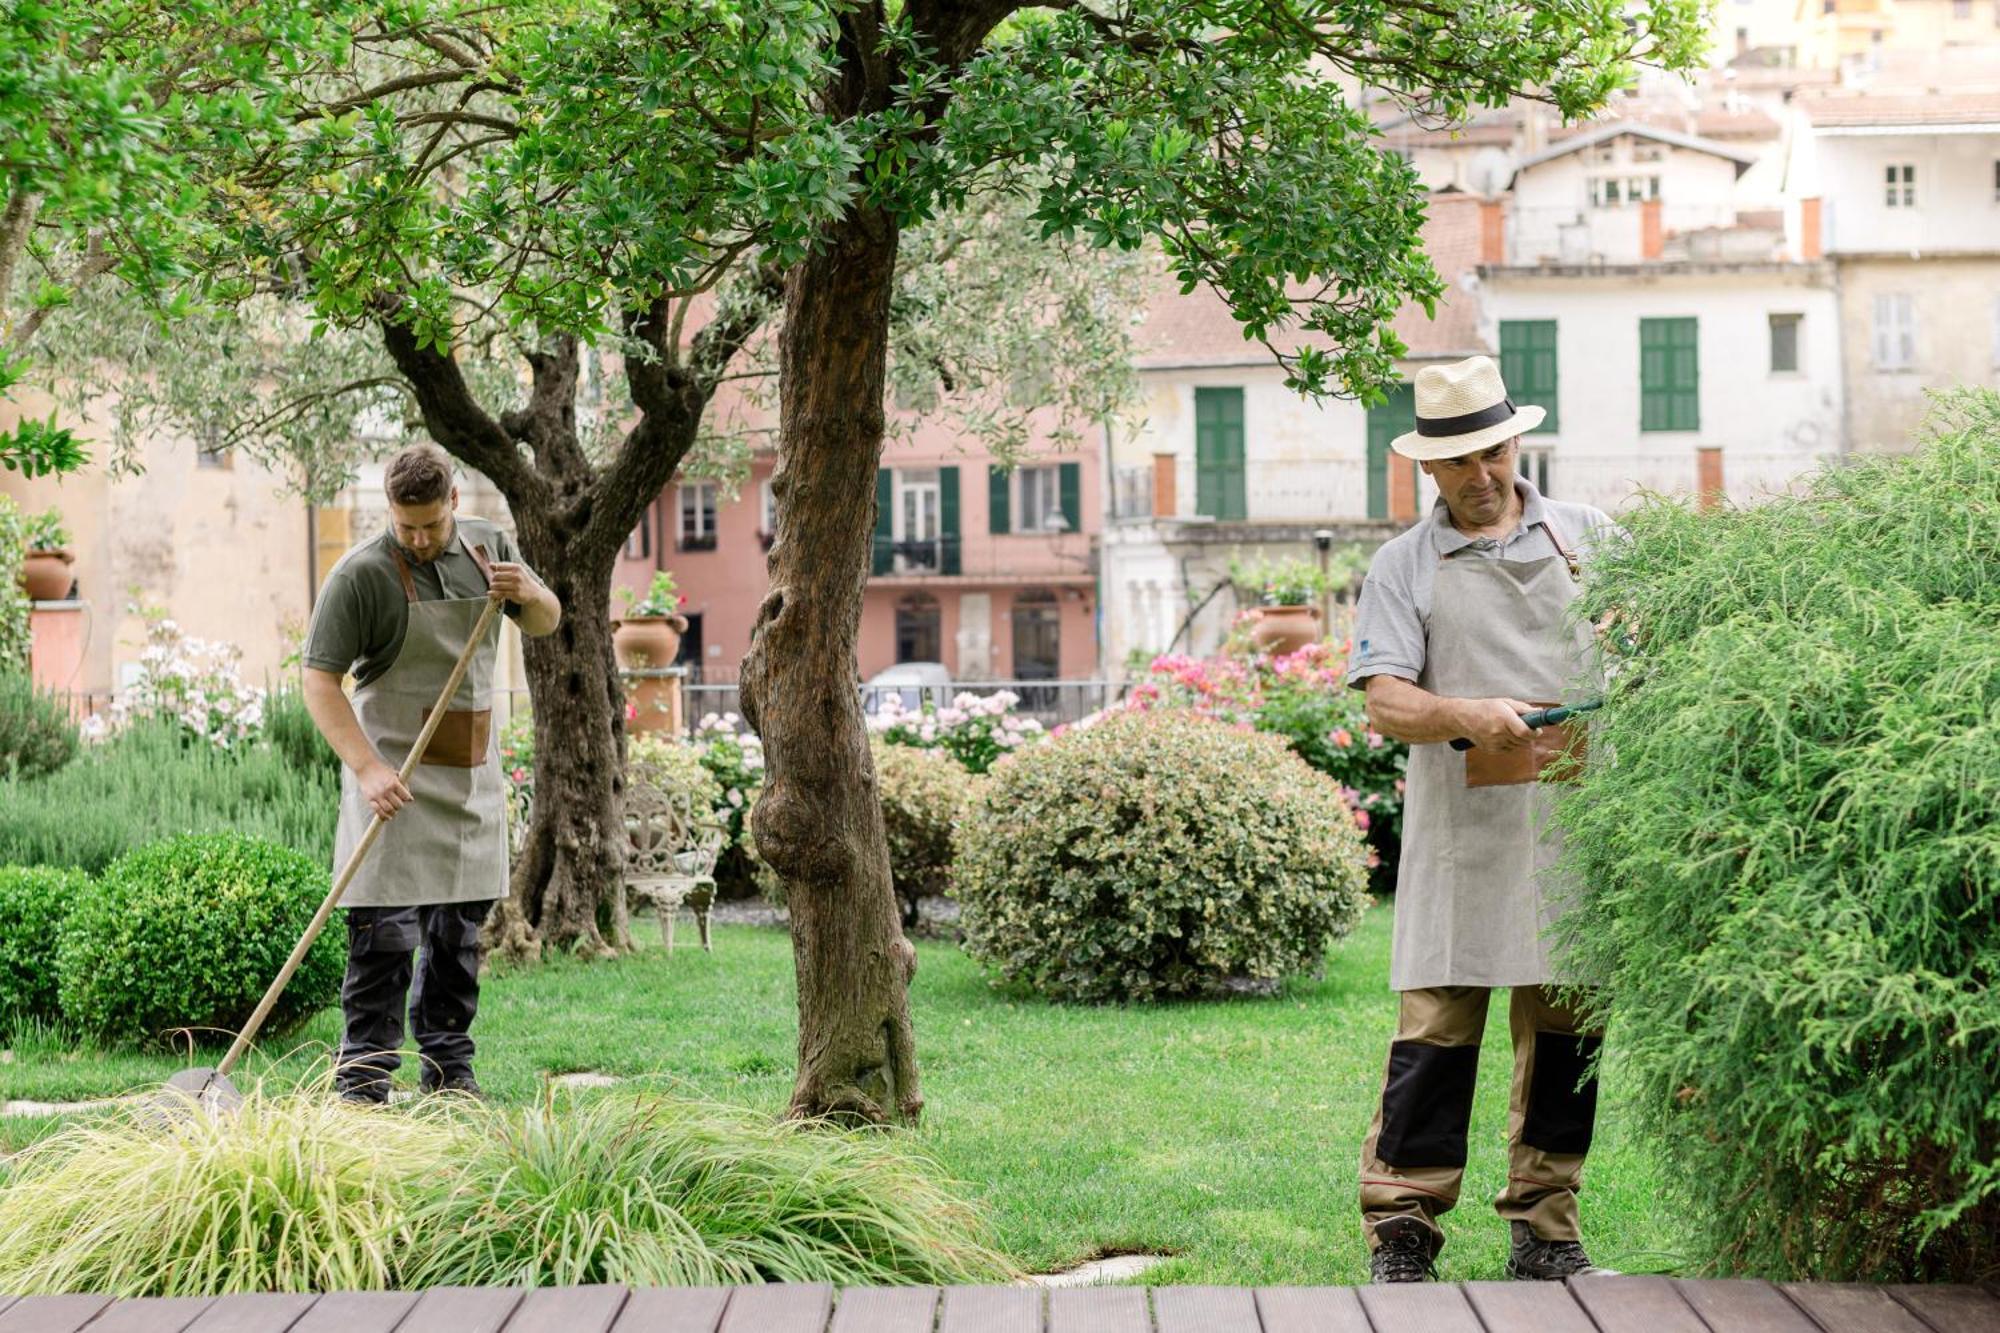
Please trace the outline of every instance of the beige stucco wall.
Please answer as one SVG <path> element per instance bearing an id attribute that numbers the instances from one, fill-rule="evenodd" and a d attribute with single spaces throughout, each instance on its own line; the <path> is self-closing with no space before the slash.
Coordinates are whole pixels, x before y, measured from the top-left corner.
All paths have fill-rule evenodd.
<path id="1" fill-rule="evenodd" d="M 1977 257 L 1927 256 L 1919 260 L 1880 258 L 1842 260 L 1838 264 L 1849 441 L 1856 452 L 1900 452 L 1913 446 L 1929 406 L 1925 391 L 1965 384 L 2000 386 L 2000 253 Z M 1913 299 L 1915 318 L 1915 362 L 1909 370 L 1880 370 L 1873 363 L 1873 324 L 1876 295 L 1907 292 Z"/>

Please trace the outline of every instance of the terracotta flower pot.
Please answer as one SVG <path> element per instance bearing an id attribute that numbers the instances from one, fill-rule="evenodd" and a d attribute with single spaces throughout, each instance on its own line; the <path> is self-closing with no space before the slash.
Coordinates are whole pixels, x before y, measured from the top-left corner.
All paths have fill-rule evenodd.
<path id="1" fill-rule="evenodd" d="M 614 653 L 621 667 L 628 669 L 662 668 L 672 665 L 677 655 L 681 637 L 688 625 L 685 617 L 676 614 L 665 616 L 635 616 L 614 621 Z"/>
<path id="2" fill-rule="evenodd" d="M 28 551 L 23 562 L 21 579 L 29 599 L 37 601 L 54 601 L 66 598 L 73 581 L 71 567 L 74 557 L 67 549 Z"/>
<path id="3" fill-rule="evenodd" d="M 1302 605 L 1261 607 L 1250 638 L 1259 651 L 1275 656 L 1294 652 L 1318 640 L 1322 633 L 1319 608 Z"/>

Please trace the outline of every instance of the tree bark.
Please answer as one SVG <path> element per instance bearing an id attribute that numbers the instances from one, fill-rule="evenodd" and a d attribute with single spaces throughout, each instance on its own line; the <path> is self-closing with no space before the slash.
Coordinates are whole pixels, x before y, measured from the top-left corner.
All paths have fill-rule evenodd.
<path id="1" fill-rule="evenodd" d="M 765 787 L 751 818 L 758 852 L 786 882 L 794 946 L 799 1014 L 799 1060 L 790 1114 L 874 1123 L 915 1122 L 922 1106 L 908 994 L 916 955 L 901 931 L 876 784 L 856 686 L 856 644 L 876 509 L 876 473 L 882 450 L 890 297 L 899 236 L 892 218 L 857 208 L 789 276 L 779 349 L 781 414 L 777 533 L 769 557 L 770 589 L 761 605 L 741 677 L 744 714 L 764 741 Z"/>

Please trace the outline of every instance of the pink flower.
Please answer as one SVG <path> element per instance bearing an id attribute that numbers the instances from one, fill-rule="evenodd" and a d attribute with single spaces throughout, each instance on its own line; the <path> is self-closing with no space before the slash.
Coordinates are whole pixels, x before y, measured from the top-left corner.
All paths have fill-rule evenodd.
<path id="1" fill-rule="evenodd" d="M 1385 742 L 1385 737 L 1371 729 L 1366 734 L 1367 745 L 1371 750 L 1383 748 Z"/>
<path id="2" fill-rule="evenodd" d="M 1338 728 L 1331 732 L 1329 738 L 1336 747 L 1344 749 L 1353 746 L 1353 736 L 1346 728 Z"/>
<path id="3" fill-rule="evenodd" d="M 1354 821 L 1358 829 L 1365 831 L 1369 829 L 1372 817 L 1365 811 L 1357 809 L 1353 814 Z"/>
<path id="4" fill-rule="evenodd" d="M 635 702 L 627 702 L 625 717 L 628 722 L 635 721 L 638 716 L 638 709 Z"/>
<path id="5" fill-rule="evenodd" d="M 1404 794 L 1406 789 L 1406 781 L 1401 778 L 1396 778 L 1393 784 L 1395 792 L 1399 795 Z"/>
<path id="6" fill-rule="evenodd" d="M 514 782 L 519 783 L 526 781 L 528 776 L 527 770 L 522 767 L 517 767 L 512 770 L 511 777 Z"/>

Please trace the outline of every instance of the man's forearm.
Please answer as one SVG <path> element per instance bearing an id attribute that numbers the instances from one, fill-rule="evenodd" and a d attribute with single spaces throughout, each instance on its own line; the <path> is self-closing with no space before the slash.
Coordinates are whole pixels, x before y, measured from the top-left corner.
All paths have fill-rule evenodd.
<path id="1" fill-rule="evenodd" d="M 1466 735 L 1466 728 L 1460 712 L 1465 700 L 1434 695 L 1411 682 L 1393 676 L 1379 675 L 1367 678 L 1366 695 L 1369 723 L 1381 734 L 1408 744 L 1438 743 Z"/>
<path id="2" fill-rule="evenodd" d="M 348 769 L 358 774 L 370 763 L 381 761 L 379 756 L 365 734 L 341 685 L 340 677 L 332 673 L 308 667 L 304 673 L 303 695 L 308 711 L 319 730 Z"/>
<path id="3" fill-rule="evenodd" d="M 524 604 L 521 613 L 516 620 L 516 625 L 526 637 L 542 637 L 554 632 L 561 620 L 561 605 L 555 594 L 544 584 L 537 587 L 535 598 Z"/>

